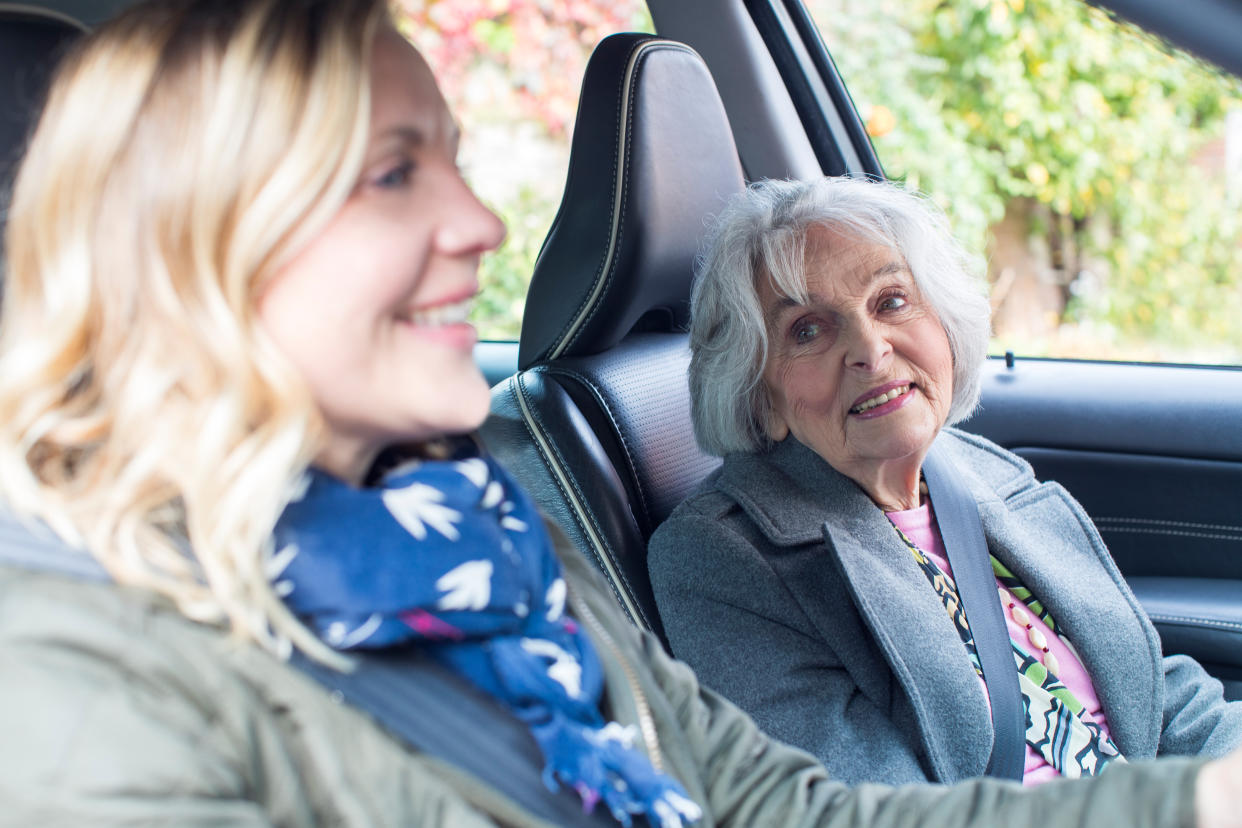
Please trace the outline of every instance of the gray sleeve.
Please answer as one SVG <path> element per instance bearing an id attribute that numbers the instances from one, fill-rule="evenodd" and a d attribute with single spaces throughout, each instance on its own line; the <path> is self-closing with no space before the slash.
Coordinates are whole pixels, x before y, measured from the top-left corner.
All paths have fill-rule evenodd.
<path id="1" fill-rule="evenodd" d="M 1221 683 L 1210 675 L 1193 659 L 1183 654 L 1164 657 L 1164 709 L 1162 733 L 1158 750 L 1158 754 L 1195 755 L 1219 757 L 1242 745 L 1242 701 L 1225 701 Z"/>
<path id="2" fill-rule="evenodd" d="M 691 670 L 670 658 L 649 640 L 646 660 L 683 729 L 702 783 L 711 824 L 729 826 L 773 825 L 788 828 L 991 828 L 1002 825 L 1012 828 L 1097 828 L 1102 825 L 1124 825 L 1130 828 L 1194 828 L 1194 784 L 1202 760 L 1179 759 L 1117 765 L 1094 779 L 1054 781 L 1030 790 L 1014 783 L 980 779 L 952 786 L 910 785 L 898 788 L 872 784 L 851 787 L 833 778 L 808 754 L 767 737 L 750 718 L 717 694 L 699 686 Z"/>
<path id="3" fill-rule="evenodd" d="M 766 733 L 809 752 L 827 766 L 833 776 L 846 782 L 879 781 L 896 784 L 931 781 L 920 757 L 917 728 L 900 726 L 891 716 L 891 700 L 871 698 L 864 693 L 753 544 L 719 521 L 703 515 L 683 513 L 653 537 L 649 560 L 653 588 L 673 653 L 691 666 L 701 681 L 748 712 Z"/>

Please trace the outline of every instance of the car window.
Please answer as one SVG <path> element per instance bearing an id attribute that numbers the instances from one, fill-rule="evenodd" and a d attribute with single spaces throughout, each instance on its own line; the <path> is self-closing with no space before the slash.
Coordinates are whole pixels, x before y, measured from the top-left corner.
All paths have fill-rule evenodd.
<path id="1" fill-rule="evenodd" d="M 946 209 L 958 234 L 975 249 L 986 251 L 994 319 L 994 350 L 1037 356 L 1242 365 L 1242 339 L 1235 329 L 1242 307 L 1242 97 L 1238 80 L 1173 50 L 1136 29 L 1076 0 L 808 0 L 811 9 L 889 176 L 931 194 Z"/>
<path id="2" fill-rule="evenodd" d="M 602 38 L 618 31 L 653 31 L 649 15 L 641 0 L 548 0 L 538 3 L 510 0 L 463 3 L 458 0 L 401 0 L 402 30 L 429 60 L 464 130 L 459 162 L 472 187 L 507 221 L 508 237 L 500 250 L 483 261 L 480 277 L 484 287 L 471 318 L 483 340 L 516 340 L 519 333 L 526 290 L 538 252 L 559 204 L 568 165 L 569 145 L 583 70 L 594 45 Z"/>

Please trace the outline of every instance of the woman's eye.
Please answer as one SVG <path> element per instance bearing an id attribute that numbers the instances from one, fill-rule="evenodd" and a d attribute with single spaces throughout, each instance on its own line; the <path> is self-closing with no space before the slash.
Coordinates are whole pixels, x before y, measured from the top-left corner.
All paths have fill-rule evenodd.
<path id="1" fill-rule="evenodd" d="M 794 340 L 799 345 L 806 344 L 814 340 L 821 333 L 821 328 L 819 324 L 815 322 L 803 322 L 795 326 L 792 332 Z"/>
<path id="2" fill-rule="evenodd" d="M 881 310 L 897 310 L 906 306 L 909 302 L 905 297 L 896 295 L 890 295 L 882 299 L 879 305 Z"/>
<path id="3" fill-rule="evenodd" d="M 385 189 L 399 188 L 408 184 L 416 167 L 412 161 L 405 161 L 388 169 L 373 181 L 375 186 Z"/>

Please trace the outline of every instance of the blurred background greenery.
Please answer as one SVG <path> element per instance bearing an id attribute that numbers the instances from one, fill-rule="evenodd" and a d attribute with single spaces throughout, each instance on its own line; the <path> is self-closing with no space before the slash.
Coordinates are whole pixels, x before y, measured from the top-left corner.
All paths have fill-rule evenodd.
<path id="1" fill-rule="evenodd" d="M 967 246 L 987 256 L 998 351 L 1066 357 L 1242 364 L 1242 210 L 1242 89 L 1237 82 L 1074 0 L 807 0 L 889 176 L 934 196 Z M 484 289 L 474 317 L 484 339 L 516 339 L 528 276 L 559 202 L 581 71 L 594 43 L 613 31 L 652 29 L 644 6 L 633 0 L 402 0 L 407 32 L 436 68 L 467 133 L 461 162 L 472 183 L 509 223 L 509 240 L 483 264 Z"/>

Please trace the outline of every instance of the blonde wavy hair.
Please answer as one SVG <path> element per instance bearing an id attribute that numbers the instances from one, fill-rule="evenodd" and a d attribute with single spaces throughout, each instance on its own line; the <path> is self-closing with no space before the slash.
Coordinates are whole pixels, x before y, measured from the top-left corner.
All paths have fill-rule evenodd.
<path id="1" fill-rule="evenodd" d="M 65 59 L 53 82 L 48 101 L 16 180 L 6 237 L 7 275 L 0 326 L 0 494 L 17 514 L 40 518 L 67 541 L 88 549 L 118 582 L 161 592 L 192 620 L 228 624 L 235 633 L 286 655 L 291 644 L 328 661 L 333 657 L 275 596 L 264 570 L 272 528 L 320 443 L 322 428 L 308 388 L 257 324 L 256 299 L 272 275 L 339 210 L 356 183 L 368 139 L 371 49 L 378 30 L 393 24 L 385 0 L 164 0 L 141 4 L 100 28 Z"/>

